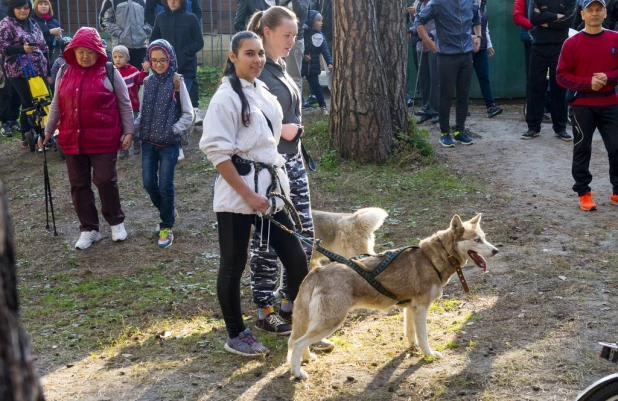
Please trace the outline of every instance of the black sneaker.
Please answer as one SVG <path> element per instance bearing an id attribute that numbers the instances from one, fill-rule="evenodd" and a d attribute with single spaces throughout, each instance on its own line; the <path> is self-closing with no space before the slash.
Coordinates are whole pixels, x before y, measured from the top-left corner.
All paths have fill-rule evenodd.
<path id="1" fill-rule="evenodd" d="M 431 115 L 425 114 L 421 116 L 416 122 L 417 125 L 423 124 L 425 122 L 432 119 Z"/>
<path id="2" fill-rule="evenodd" d="M 287 324 L 291 325 L 292 324 L 292 320 L 293 312 L 294 311 L 286 312 L 280 309 L 279 311 L 279 315 Z"/>
<path id="3" fill-rule="evenodd" d="M 487 109 L 487 117 L 490 118 L 491 118 L 500 114 L 503 112 L 503 109 L 500 107 L 493 105 Z"/>
<path id="4" fill-rule="evenodd" d="M 11 129 L 8 123 L 3 123 L 5 124 L 0 125 L 0 134 L 5 137 L 12 137 L 13 135 L 11 131 Z"/>
<path id="5" fill-rule="evenodd" d="M 537 137 L 541 134 L 540 133 L 531 129 L 528 130 L 528 131 L 521 136 L 521 139 L 527 140 L 530 139 Z"/>
<path id="6" fill-rule="evenodd" d="M 16 121 L 9 121 L 8 123 L 11 129 L 15 131 L 21 131 L 21 127 L 19 123 Z"/>
<path id="7" fill-rule="evenodd" d="M 279 335 L 289 335 L 292 331 L 292 327 L 287 323 L 276 313 L 271 313 L 263 319 L 258 319 L 256 322 L 256 327 L 261 330 L 271 333 Z"/>
<path id="8" fill-rule="evenodd" d="M 568 142 L 572 141 L 572 137 L 567 132 L 563 130 L 564 131 L 557 132 L 556 131 L 555 136 L 564 141 Z"/>
<path id="9" fill-rule="evenodd" d="M 432 117 L 431 120 L 432 123 L 435 124 L 439 123 L 439 117 L 440 116 L 436 115 Z"/>

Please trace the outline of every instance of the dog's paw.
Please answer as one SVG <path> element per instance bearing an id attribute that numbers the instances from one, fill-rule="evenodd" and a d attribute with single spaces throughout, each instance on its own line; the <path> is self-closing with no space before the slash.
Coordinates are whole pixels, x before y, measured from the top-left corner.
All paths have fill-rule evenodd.
<path id="1" fill-rule="evenodd" d="M 303 370 L 301 369 L 300 368 L 298 372 L 293 372 L 292 370 L 292 373 L 296 380 L 304 380 L 308 379 L 309 375 Z"/>
<path id="2" fill-rule="evenodd" d="M 439 359 L 443 357 L 442 356 L 441 353 L 437 351 L 431 350 L 431 352 L 429 356 L 431 356 L 435 358 L 435 359 Z"/>

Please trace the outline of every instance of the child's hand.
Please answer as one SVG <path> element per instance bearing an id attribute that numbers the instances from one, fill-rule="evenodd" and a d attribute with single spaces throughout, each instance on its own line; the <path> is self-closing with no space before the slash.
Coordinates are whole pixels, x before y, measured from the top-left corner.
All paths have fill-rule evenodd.
<path id="1" fill-rule="evenodd" d="M 150 67 L 150 63 L 147 61 L 145 61 L 142 63 L 142 67 L 144 71 L 149 71 L 151 66 Z"/>
<path id="2" fill-rule="evenodd" d="M 129 150 L 130 148 L 131 147 L 133 134 L 131 133 L 125 133 L 121 138 L 122 145 L 121 145 L 123 150 Z"/>
<path id="3" fill-rule="evenodd" d="M 333 69 L 333 65 L 331 64 L 328 65 L 329 70 L 332 70 Z"/>
<path id="4" fill-rule="evenodd" d="M 305 61 L 309 62 L 311 59 L 310 55 L 305 55 L 304 57 L 304 61 Z"/>

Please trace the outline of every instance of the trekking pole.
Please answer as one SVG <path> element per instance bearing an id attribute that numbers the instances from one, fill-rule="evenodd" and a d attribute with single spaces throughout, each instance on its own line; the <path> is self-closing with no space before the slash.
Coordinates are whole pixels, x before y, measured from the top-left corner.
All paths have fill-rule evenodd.
<path id="1" fill-rule="evenodd" d="M 49 230 L 48 203 L 49 199 L 49 207 L 51 210 L 52 220 L 54 232 L 54 236 L 58 236 L 56 228 L 55 219 L 55 215 L 53 205 L 51 188 L 48 169 L 46 155 L 46 149 L 43 145 L 44 165 L 44 177 L 45 187 L 46 209 L 46 218 L 47 222 L 46 225 L 46 229 Z"/>

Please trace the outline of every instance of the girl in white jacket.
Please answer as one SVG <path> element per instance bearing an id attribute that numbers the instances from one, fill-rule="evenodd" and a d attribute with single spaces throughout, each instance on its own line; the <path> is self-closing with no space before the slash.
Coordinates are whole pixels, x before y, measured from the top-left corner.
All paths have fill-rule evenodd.
<path id="1" fill-rule="evenodd" d="M 233 37 L 222 83 L 212 99 L 205 117 L 203 135 L 200 141 L 200 147 L 219 172 L 214 188 L 213 208 L 217 215 L 220 247 L 220 268 L 217 284 L 217 292 L 228 334 L 228 339 L 225 348 L 229 352 L 245 356 L 255 356 L 268 353 L 268 349 L 259 343 L 244 324 L 240 304 L 240 280 L 246 264 L 251 225 L 255 224 L 255 230 L 263 230 L 263 238 L 267 238 L 288 272 L 290 299 L 296 298 L 300 284 L 308 272 L 306 256 L 299 240 L 255 214 L 268 214 L 272 205 L 265 195 L 268 189 L 289 196 L 289 184 L 283 167 L 286 160 L 277 152 L 277 145 L 281 136 L 283 114 L 279 103 L 258 78 L 265 63 L 264 49 L 258 36 L 252 32 L 243 31 Z M 277 198 L 274 219 L 293 230 L 293 222 L 283 209 L 283 202 Z M 232 159 L 244 161 L 233 164 Z M 256 170 L 258 164 L 265 168 Z"/>

